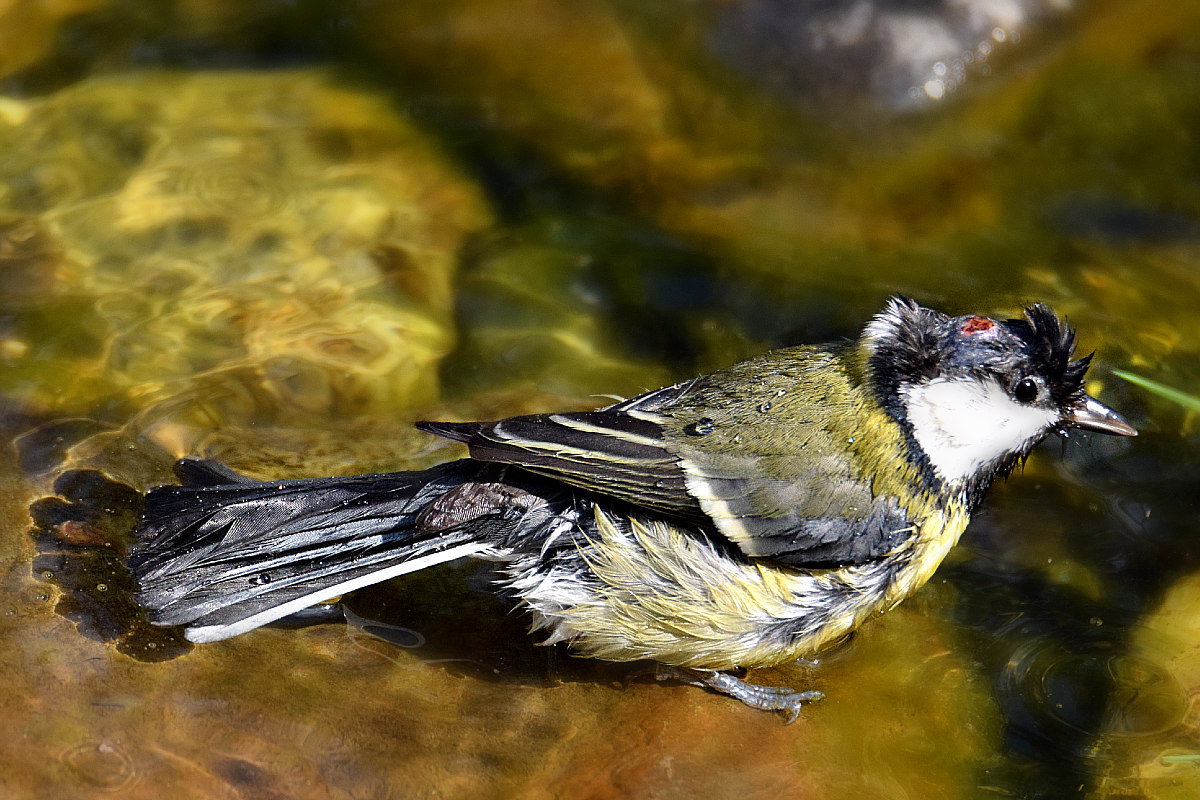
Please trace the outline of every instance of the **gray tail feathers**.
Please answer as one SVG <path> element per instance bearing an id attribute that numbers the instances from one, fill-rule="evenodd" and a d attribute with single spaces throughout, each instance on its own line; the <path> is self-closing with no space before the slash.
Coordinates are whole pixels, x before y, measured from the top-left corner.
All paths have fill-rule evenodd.
<path id="1" fill-rule="evenodd" d="M 423 472 L 266 482 L 253 481 L 211 461 L 182 460 L 175 467 L 182 486 L 159 486 L 147 494 L 145 512 L 128 565 L 141 587 L 136 599 L 149 611 L 151 622 L 163 625 L 187 625 L 186 637 L 196 642 L 212 641 L 237 635 L 343 593 L 488 548 L 470 529 L 423 527 L 420 514 L 434 500 L 480 473 L 480 465 L 467 461 L 452 462 Z"/>

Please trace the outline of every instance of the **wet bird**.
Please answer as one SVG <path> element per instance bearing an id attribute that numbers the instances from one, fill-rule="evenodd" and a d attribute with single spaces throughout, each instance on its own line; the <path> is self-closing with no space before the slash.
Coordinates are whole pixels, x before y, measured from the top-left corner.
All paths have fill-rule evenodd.
<path id="1" fill-rule="evenodd" d="M 469 457 L 423 471 L 263 482 L 246 478 L 213 461 L 184 459 L 175 468 L 182 485 L 150 490 L 130 566 L 140 585 L 139 600 L 155 624 L 185 626 L 188 639 L 205 643 L 237 635 L 352 590 L 466 556 L 499 562 L 500 584 L 528 610 L 545 643 L 566 642 L 579 655 L 615 661 L 653 660 L 668 675 L 730 695 L 753 707 L 790 712 L 818 694 L 744 682 L 733 670 L 779 664 L 816 653 L 920 588 L 955 544 L 990 484 L 1016 467 L 1046 435 L 1074 428 L 1132 437 L 1136 429 L 1082 388 L 1090 356 L 1074 360 L 1075 333 L 1043 304 L 1029 306 L 1021 319 L 950 316 L 897 296 L 849 343 L 779 349 L 713 373 L 588 412 L 540 414 L 487 422 L 421 422 L 420 429 L 466 444 Z"/>

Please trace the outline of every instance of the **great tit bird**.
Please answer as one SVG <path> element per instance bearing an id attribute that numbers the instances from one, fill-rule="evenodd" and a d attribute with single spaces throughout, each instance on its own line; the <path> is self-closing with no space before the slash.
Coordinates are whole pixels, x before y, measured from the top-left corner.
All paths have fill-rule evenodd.
<path id="1" fill-rule="evenodd" d="M 1090 356 L 1074 360 L 1074 332 L 1044 305 L 1032 305 L 1020 320 L 947 315 L 898 296 L 868 323 L 856 342 L 775 350 L 722 370 L 591 411 L 520 416 L 493 422 L 421 422 L 420 429 L 466 444 L 469 457 L 423 471 L 265 482 L 248 479 L 213 461 L 183 460 L 176 465 L 181 485 L 150 490 L 130 564 L 152 623 L 185 626 L 188 639 L 205 643 L 234 636 L 355 589 L 466 556 L 499 561 L 502 584 L 528 611 L 547 643 L 566 642 L 580 655 L 616 661 L 653 660 L 677 677 L 726 693 L 756 708 L 794 711 L 818 693 L 745 683 L 729 671 L 774 665 L 814 654 L 924 585 L 957 540 L 991 482 L 1013 470 L 1047 434 L 1074 428 L 1133 437 L 1136 429 L 1082 388 Z"/>

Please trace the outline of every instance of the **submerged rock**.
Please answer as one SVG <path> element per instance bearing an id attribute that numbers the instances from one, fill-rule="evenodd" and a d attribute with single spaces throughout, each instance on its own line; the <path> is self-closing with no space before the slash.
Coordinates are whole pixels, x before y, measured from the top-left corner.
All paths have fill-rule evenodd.
<path id="1" fill-rule="evenodd" d="M 1073 8 L 1074 0 L 916 0 L 856 0 L 852 2 L 791 2 L 787 0 L 741 0 L 714 4 L 720 9 L 711 38 L 715 52 L 742 74 L 781 95 L 808 105 L 863 104 L 895 109 L 920 108 L 950 96 L 968 81 L 990 75 L 992 55 L 1013 48 L 1025 33 Z"/>
<path id="2" fill-rule="evenodd" d="M 302 424 L 336 415 L 346 418 L 426 405 L 438 397 L 437 364 L 453 344 L 452 279 L 463 238 L 491 221 L 477 188 L 381 95 L 334 85 L 322 71 L 274 72 L 155 73 L 91 79 L 39 101 L 6 103 L 0 125 L 0 256 L 7 268 L 0 277 L 11 318 L 3 333 L 4 391 L 42 417 L 86 413 L 115 428 L 139 419 L 134 432 L 157 431 L 159 443 L 174 451 L 192 451 L 199 430 Z"/>

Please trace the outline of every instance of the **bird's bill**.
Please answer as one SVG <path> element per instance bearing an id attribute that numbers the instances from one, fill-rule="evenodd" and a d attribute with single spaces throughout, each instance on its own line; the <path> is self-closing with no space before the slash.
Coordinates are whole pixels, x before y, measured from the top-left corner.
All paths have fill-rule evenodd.
<path id="1" fill-rule="evenodd" d="M 1090 396 L 1086 395 L 1066 412 L 1063 421 L 1066 425 L 1107 434 L 1127 436 L 1136 436 L 1138 431 L 1119 414 Z"/>

